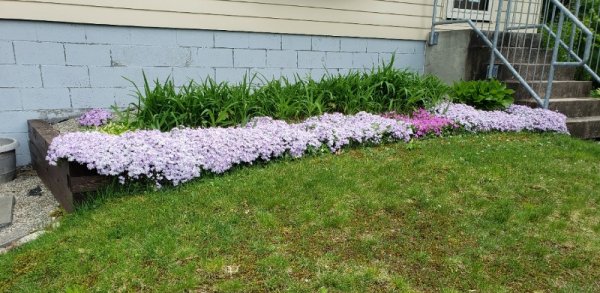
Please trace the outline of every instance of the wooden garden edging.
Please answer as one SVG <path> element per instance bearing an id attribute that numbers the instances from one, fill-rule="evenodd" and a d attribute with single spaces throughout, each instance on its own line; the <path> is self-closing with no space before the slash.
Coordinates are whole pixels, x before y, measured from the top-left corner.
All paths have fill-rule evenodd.
<path id="1" fill-rule="evenodd" d="M 60 161 L 56 166 L 51 166 L 46 159 L 48 148 L 53 139 L 60 134 L 49 123 L 43 120 L 28 120 L 29 143 L 32 165 L 43 182 L 48 188 L 63 208 L 68 212 L 74 211 L 76 201 L 82 198 L 82 193 L 99 190 L 98 188 L 107 184 L 111 181 L 111 177 L 102 176 L 80 164 L 73 162 Z"/>

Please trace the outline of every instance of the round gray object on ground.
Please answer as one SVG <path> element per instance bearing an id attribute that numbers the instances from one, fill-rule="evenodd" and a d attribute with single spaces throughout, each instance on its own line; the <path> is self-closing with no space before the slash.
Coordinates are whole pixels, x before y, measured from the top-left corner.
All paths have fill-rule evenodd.
<path id="1" fill-rule="evenodd" d="M 15 139 L 9 138 L 0 138 L 0 183 L 5 183 L 11 181 L 15 179 L 16 173 L 16 148 L 18 147 L 18 143 Z"/>

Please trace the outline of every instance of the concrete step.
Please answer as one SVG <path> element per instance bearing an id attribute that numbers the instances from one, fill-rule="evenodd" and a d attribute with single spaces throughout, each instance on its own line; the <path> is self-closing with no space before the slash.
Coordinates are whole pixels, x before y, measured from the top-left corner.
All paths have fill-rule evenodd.
<path id="1" fill-rule="evenodd" d="M 589 117 L 567 118 L 567 126 L 572 136 L 585 139 L 591 139 L 600 138 L 600 116 L 587 116 Z"/>
<path id="2" fill-rule="evenodd" d="M 551 98 L 585 97 L 589 95 L 592 89 L 592 81 L 553 81 L 553 89 Z M 512 81 L 506 81 L 507 87 L 515 90 L 515 100 L 529 100 L 533 99 L 527 90 L 517 81 Z M 547 82 L 532 81 L 528 83 L 540 97 L 545 96 L 547 86 Z"/>
<path id="3" fill-rule="evenodd" d="M 512 63 L 513 67 L 517 70 L 525 80 L 537 80 L 539 81 L 548 79 L 549 73 L 551 68 L 549 64 L 532 64 Z M 577 69 L 576 67 L 569 67 L 559 66 L 555 71 L 554 81 L 566 81 L 575 80 L 575 76 Z M 505 65 L 501 64 L 498 70 L 498 80 L 516 80 L 512 73 L 508 69 Z"/>
<path id="4" fill-rule="evenodd" d="M 574 118 L 593 116 L 600 116 L 600 99 L 596 98 L 580 97 L 575 98 L 557 98 L 551 99 L 548 108 L 555 111 L 565 114 L 567 117 Z M 533 107 L 538 107 L 538 103 L 533 100 L 529 100 L 527 101 L 520 101 L 517 103 Z"/>
<path id="5" fill-rule="evenodd" d="M 500 50 L 504 57 L 508 59 L 512 63 L 548 64 L 552 62 L 552 51 L 550 50 L 527 47 L 501 47 Z"/>

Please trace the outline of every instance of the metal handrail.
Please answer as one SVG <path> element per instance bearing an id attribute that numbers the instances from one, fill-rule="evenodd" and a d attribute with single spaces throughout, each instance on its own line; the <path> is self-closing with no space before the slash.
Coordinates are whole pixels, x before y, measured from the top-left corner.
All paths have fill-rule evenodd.
<path id="1" fill-rule="evenodd" d="M 580 66 L 585 69 L 587 73 L 599 83 L 600 83 L 600 78 L 599 74 L 594 71 L 587 63 L 590 59 L 591 51 L 591 47 L 593 44 L 593 32 L 587 33 L 586 44 L 586 52 L 584 52 L 584 58 L 579 57 L 579 56 L 573 49 L 572 40 L 568 46 L 562 39 L 557 37 L 557 36 L 548 25 L 544 24 L 539 24 L 537 25 L 518 26 L 512 27 L 508 27 L 507 30 L 533 29 L 535 28 L 542 29 L 548 33 L 552 38 L 559 40 L 561 47 L 566 50 L 570 57 L 574 58 L 578 62 L 560 62 L 556 61 L 555 64 L 558 66 Z"/>
<path id="2" fill-rule="evenodd" d="M 600 73 L 600 0 L 584 0 L 584 4 L 580 2 L 583 0 L 576 0 L 575 16 L 579 17 L 590 29 L 593 33 L 592 50 L 590 60 L 584 66 L 585 70 L 593 76 L 598 85 L 600 85 L 600 77 L 598 76 Z M 577 50 L 580 50 L 581 39 L 578 40 Z M 571 48 L 575 48 L 572 45 Z"/>
<path id="3" fill-rule="evenodd" d="M 579 58 L 576 52 L 573 51 L 574 33 L 572 33 L 570 45 L 566 45 L 560 36 L 557 36 L 548 25 L 544 24 L 521 26 L 512 27 L 508 27 L 507 30 L 513 30 L 533 28 L 541 28 L 543 29 L 554 38 L 560 41 L 561 45 L 565 48 L 572 57 L 580 59 L 579 61 L 574 63 L 572 62 L 557 62 L 557 65 L 568 66 L 572 65 L 577 66 L 581 66 L 585 64 L 589 60 L 590 56 L 592 43 L 593 39 L 593 32 L 582 22 L 566 7 L 562 3 L 557 0 L 550 0 L 560 10 L 562 14 L 567 17 L 583 31 L 587 37 L 586 38 L 586 42 L 584 54 L 584 58 Z M 574 26 L 573 30 L 577 29 Z"/>
<path id="4" fill-rule="evenodd" d="M 550 0 L 550 2 L 557 10 L 559 14 L 557 32 L 555 33 L 552 28 L 544 23 L 531 25 L 509 26 L 509 19 L 513 0 L 508 0 L 506 13 L 505 30 L 542 29 L 554 40 L 550 65 L 545 93 L 543 98 L 537 93 L 527 81 L 514 67 L 508 59 L 498 48 L 498 39 L 500 32 L 503 9 L 497 9 L 494 29 L 492 39 L 481 30 L 471 18 L 466 17 L 455 19 L 437 20 L 439 0 L 434 0 L 434 2 L 431 32 L 429 42 L 431 44 L 436 44 L 436 26 L 461 23 L 466 23 L 481 39 L 487 46 L 491 48 L 490 61 L 487 73 L 488 78 L 493 78 L 493 66 L 496 58 L 500 60 L 538 104 L 545 108 L 548 107 L 550 98 L 552 93 L 554 78 L 557 67 L 562 66 L 581 66 L 595 79 L 600 83 L 600 77 L 586 64 L 589 59 L 593 42 L 593 32 L 574 14 L 558 0 Z M 562 36 L 565 19 L 574 23 L 573 30 L 580 29 L 586 37 L 583 57 L 580 57 L 573 49 L 574 40 L 570 40 L 569 46 L 562 40 Z M 573 58 L 576 62 L 559 62 L 558 57 L 560 48 L 566 49 L 569 56 Z M 503 7 L 504 0 L 498 0 L 498 7 Z"/>
<path id="5" fill-rule="evenodd" d="M 578 25 L 587 36 L 586 40 L 586 44 L 584 52 L 584 58 L 580 58 L 573 49 L 574 47 L 574 42 L 576 29 L 577 28 L 573 27 L 569 44 L 568 46 L 563 42 L 561 37 L 561 46 L 567 50 L 570 56 L 577 60 L 580 64 L 591 77 L 595 79 L 596 82 L 600 83 L 600 78 L 599 73 L 590 67 L 587 63 L 590 59 L 594 38 L 594 32 L 589 28 L 581 21 L 577 15 L 579 14 L 581 7 L 581 0 L 577 0 L 575 6 L 575 15 L 566 7 L 560 2 L 555 0 L 551 0 L 567 10 L 566 14 L 572 17 L 574 23 L 578 24 Z M 550 27 L 544 27 L 551 33 Z M 559 64 L 563 64 L 566 62 L 562 62 Z M 592 5 L 596 4 L 594 1 Z"/>

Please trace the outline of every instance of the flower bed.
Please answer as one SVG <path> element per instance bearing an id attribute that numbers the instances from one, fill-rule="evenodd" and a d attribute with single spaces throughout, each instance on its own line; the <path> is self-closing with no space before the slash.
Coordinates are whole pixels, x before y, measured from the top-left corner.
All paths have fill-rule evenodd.
<path id="1" fill-rule="evenodd" d="M 450 119 L 458 123 L 468 131 L 473 132 L 480 132 L 499 131 L 503 132 L 536 131 L 551 131 L 561 133 L 568 133 L 566 122 L 567 117 L 560 113 L 539 108 L 531 108 L 526 106 L 516 105 L 511 105 L 506 111 L 488 111 L 478 110 L 470 106 L 463 104 L 457 104 L 448 103 L 440 105 L 436 109 L 437 115 Z"/>
<path id="2" fill-rule="evenodd" d="M 300 157 L 311 150 L 317 150 L 324 147 L 332 153 L 351 143 L 380 143 L 385 140 L 397 140 L 408 141 L 412 133 L 410 126 L 400 121 L 362 112 L 355 115 L 329 114 L 311 118 L 301 123 L 291 124 L 265 117 L 256 118 L 244 127 L 221 128 L 175 129 L 169 132 L 151 131 L 145 130 L 126 133 L 120 136 L 93 131 L 89 132 L 68 133 L 55 138 L 48 149 L 47 160 L 54 165 L 61 159 L 77 162 L 97 171 L 100 175 L 119 176 L 122 181 L 127 178 L 135 179 L 149 178 L 158 183 L 166 181 L 176 185 L 201 176 L 201 171 L 223 173 L 238 164 L 250 164 L 259 160 L 267 161 L 288 154 L 295 158 Z"/>
<path id="3" fill-rule="evenodd" d="M 201 172 L 222 173 L 239 164 L 251 164 L 258 161 L 266 161 L 288 155 L 296 159 L 314 151 L 336 152 L 350 144 L 378 144 L 384 141 L 409 141 L 411 137 L 418 138 L 431 134 L 440 136 L 444 130 L 461 127 L 472 132 L 499 131 L 551 131 L 567 133 L 565 116 L 552 111 L 513 105 L 505 111 L 482 111 L 466 105 L 448 103 L 437 107 L 433 114 L 422 109 L 408 116 L 389 113 L 381 116 L 362 112 L 355 115 L 329 114 L 310 118 L 300 123 L 293 124 L 267 117 L 254 118 L 245 126 L 225 128 L 176 128 L 168 132 L 161 132 L 157 130 L 144 130 L 129 132 L 119 135 L 108 134 L 96 131 L 69 133 L 56 137 L 48 149 L 47 160 L 54 165 L 61 159 L 81 164 L 101 175 L 117 176 L 122 180 L 148 178 L 159 184 L 166 182 L 176 185 L 201 176 Z"/>
<path id="4" fill-rule="evenodd" d="M 97 190 L 111 181 L 110 177 L 100 175 L 77 162 L 67 162 L 63 160 L 56 165 L 52 166 L 46 159 L 49 147 L 52 143 L 54 139 L 61 135 L 56 125 L 52 125 L 46 121 L 42 120 L 28 120 L 29 148 L 33 167 L 40 178 L 56 199 L 67 212 L 74 212 L 76 202 L 84 198 L 83 193 Z M 76 125 L 76 121 L 72 121 Z"/>

